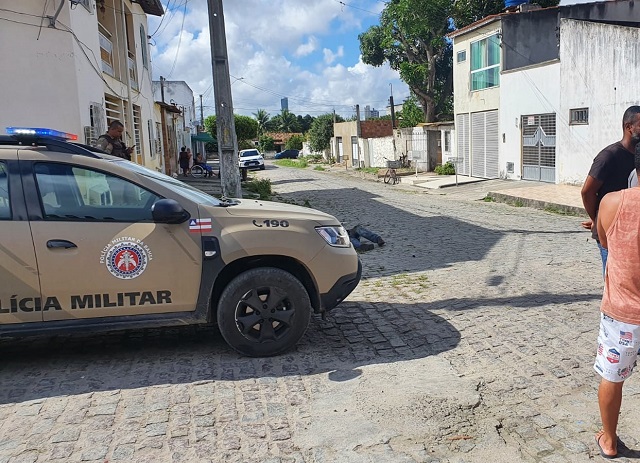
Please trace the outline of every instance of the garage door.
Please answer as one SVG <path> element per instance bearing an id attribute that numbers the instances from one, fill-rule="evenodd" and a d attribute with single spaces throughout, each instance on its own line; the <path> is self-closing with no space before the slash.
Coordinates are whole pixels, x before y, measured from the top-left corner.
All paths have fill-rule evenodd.
<path id="1" fill-rule="evenodd" d="M 499 178 L 499 160 L 498 156 L 499 148 L 499 143 L 498 110 L 493 111 L 479 112 L 471 114 L 471 176 L 486 178 Z"/>
<path id="2" fill-rule="evenodd" d="M 458 162 L 457 168 L 459 173 L 463 175 L 470 175 L 470 137 L 469 114 L 465 113 L 456 115 L 457 152 Z"/>
<path id="3" fill-rule="evenodd" d="M 549 114 L 533 115 L 528 115 L 522 116 L 522 156 L 523 166 L 522 179 L 531 180 L 546 182 L 555 183 L 556 131 L 556 116 L 554 112 Z"/>

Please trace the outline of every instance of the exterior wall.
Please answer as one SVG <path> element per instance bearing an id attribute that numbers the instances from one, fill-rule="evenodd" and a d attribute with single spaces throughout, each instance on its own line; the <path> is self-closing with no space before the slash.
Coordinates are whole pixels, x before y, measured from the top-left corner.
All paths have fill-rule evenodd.
<path id="1" fill-rule="evenodd" d="M 197 128 L 199 121 L 199 116 L 197 116 L 199 109 L 195 107 L 193 90 L 183 81 L 164 81 L 164 102 L 168 104 L 174 104 L 182 110 L 185 117 L 185 123 L 186 127 L 191 129 L 191 133 L 197 133 Z M 161 90 L 159 81 L 153 81 L 153 97 L 154 101 L 161 101 Z"/>
<path id="2" fill-rule="evenodd" d="M 501 20 L 503 61 L 502 66 L 503 71 L 539 64 L 544 62 L 558 59 L 558 43 L 557 30 L 559 9 L 555 8 L 536 10 L 526 13 L 504 15 Z"/>
<path id="3" fill-rule="evenodd" d="M 500 178 L 520 179 L 522 174 L 522 145 L 521 116 L 551 113 L 557 113 L 560 106 L 560 62 L 556 61 L 550 64 L 501 74 L 500 98 L 503 103 L 499 113 L 501 134 L 500 143 L 499 160 Z M 514 173 L 507 173 L 507 162 L 514 162 Z M 557 114 L 556 124 L 559 129 L 560 121 Z"/>
<path id="4" fill-rule="evenodd" d="M 366 121 L 361 121 L 361 138 L 375 138 L 382 137 L 391 136 L 393 132 L 392 125 L 390 120 L 370 120 Z"/>
<path id="5" fill-rule="evenodd" d="M 500 102 L 500 86 L 477 91 L 471 91 L 470 69 L 471 57 L 471 43 L 491 35 L 500 31 L 501 24 L 499 20 L 485 26 L 454 38 L 453 54 L 454 106 L 454 110 L 455 114 L 477 112 L 498 109 Z M 462 50 L 466 50 L 466 60 L 460 63 L 457 62 L 457 53 Z"/>
<path id="6" fill-rule="evenodd" d="M 368 153 L 370 165 L 372 167 L 386 167 L 386 160 L 383 158 L 393 159 L 394 149 L 394 139 L 393 135 L 388 137 L 375 138 L 363 139 L 368 145 Z"/>
<path id="7" fill-rule="evenodd" d="M 97 19 L 113 25 L 114 29 L 121 37 L 121 19 L 122 0 L 114 0 L 117 7 L 106 8 L 103 14 L 92 1 L 91 12 L 79 3 L 71 10 L 69 2 L 64 1 L 55 28 L 49 27 L 47 18 L 40 29 L 43 2 L 39 0 L 25 0 L 12 5 L 12 9 L 24 14 L 12 13 L 6 10 L 0 11 L 0 17 L 11 21 L 3 21 L 0 30 L 0 52 L 6 61 L 11 63 L 11 77 L 0 88 L 0 98 L 11 111 L 0 112 L 0 130 L 7 126 L 29 126 L 48 127 L 78 135 L 79 141 L 85 142 L 84 128 L 91 125 L 90 104 L 99 103 L 105 108 L 105 93 L 123 100 L 131 99 L 132 105 L 140 106 L 140 133 L 138 162 L 153 165 L 152 138 L 149 133 L 149 120 L 154 121 L 150 71 L 151 63 L 143 69 L 140 24 L 147 30 L 147 17 L 139 4 L 125 0 L 124 6 L 130 31 L 130 52 L 134 57 L 139 90 L 132 89 L 130 96 L 127 89 L 128 70 L 123 49 L 125 41 L 112 37 L 115 73 L 123 82 L 103 72 Z M 132 120 L 127 129 L 126 143 L 132 146 L 134 137 Z M 44 16 L 54 16 L 57 8 L 51 1 L 44 12 Z"/>
<path id="8" fill-rule="evenodd" d="M 11 9 L 26 14 L 16 14 L 0 10 L 0 17 L 11 20 L 2 22 L 0 29 L 0 53 L 5 63 L 11 63 L 10 68 L 5 69 L 3 83 L 0 87 L 0 97 L 6 110 L 0 112 L 0 132 L 4 133 L 5 126 L 47 127 L 76 134 L 83 139 L 83 126 L 89 122 L 89 101 L 101 102 L 103 85 L 100 75 L 91 65 L 80 49 L 72 34 L 60 28 L 48 28 L 46 22 L 40 30 L 40 17 L 43 13 L 43 2 L 39 0 L 25 0 L 20 2 L 12 2 Z M 79 5 L 72 11 L 66 1 L 57 20 L 73 29 L 78 39 L 91 47 L 96 46 L 98 57 L 99 53 L 95 14 Z M 54 2 L 50 2 L 44 14 L 52 16 L 56 13 Z"/>
<path id="9" fill-rule="evenodd" d="M 628 106 L 640 104 L 640 81 L 637 77 L 640 52 L 640 29 L 634 28 L 561 19 L 561 31 L 560 56 L 561 62 L 560 85 L 562 89 L 558 120 L 557 174 L 559 183 L 581 183 L 585 179 L 593 159 L 601 149 L 622 138 L 621 117 Z M 570 109 L 589 107 L 589 125 L 568 125 Z"/>

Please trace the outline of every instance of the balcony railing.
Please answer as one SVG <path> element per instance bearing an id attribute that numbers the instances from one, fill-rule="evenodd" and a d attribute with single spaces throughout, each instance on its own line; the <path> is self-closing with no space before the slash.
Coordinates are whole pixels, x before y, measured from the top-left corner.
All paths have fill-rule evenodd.
<path id="1" fill-rule="evenodd" d="M 113 63 L 113 45 L 110 39 L 101 33 L 99 33 L 100 53 L 101 54 L 102 70 L 113 77 L 115 77 Z"/>

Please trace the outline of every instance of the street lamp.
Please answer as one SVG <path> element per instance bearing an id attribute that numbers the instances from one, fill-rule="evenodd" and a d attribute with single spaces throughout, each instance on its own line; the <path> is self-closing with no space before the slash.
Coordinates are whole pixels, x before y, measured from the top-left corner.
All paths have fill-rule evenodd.
<path id="1" fill-rule="evenodd" d="M 244 77 L 237 77 L 233 78 L 235 79 L 231 84 L 231 86 L 235 83 L 240 80 L 244 80 Z"/>

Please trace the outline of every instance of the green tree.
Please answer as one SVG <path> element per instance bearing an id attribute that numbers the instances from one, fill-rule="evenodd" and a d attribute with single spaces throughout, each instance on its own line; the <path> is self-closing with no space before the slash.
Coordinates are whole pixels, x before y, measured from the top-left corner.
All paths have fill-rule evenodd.
<path id="1" fill-rule="evenodd" d="M 297 118 L 299 128 L 302 133 L 307 133 L 310 128 L 314 118 L 308 114 L 304 116 L 305 117 L 298 115 Z"/>
<path id="2" fill-rule="evenodd" d="M 328 113 L 315 118 L 308 133 L 308 139 L 311 150 L 317 152 L 327 150 L 330 146 L 330 139 L 334 136 L 333 127 L 333 122 L 334 114 Z M 336 122 L 343 122 L 343 118 L 336 114 Z"/>
<path id="3" fill-rule="evenodd" d="M 380 66 L 386 62 L 394 69 L 399 71 L 401 77 L 421 103 L 427 123 L 435 121 L 438 115 L 438 107 L 443 107 L 450 94 L 451 83 L 436 83 L 438 76 L 437 65 L 444 59 L 451 61 L 451 49 L 444 37 L 451 29 L 450 20 L 453 2 L 449 0 L 390 0 L 381 13 L 380 25 L 373 26 L 359 36 L 361 52 L 365 63 L 375 66 Z"/>
<path id="4" fill-rule="evenodd" d="M 238 140 L 246 141 L 253 140 L 256 136 L 258 128 L 258 122 L 253 118 L 249 116 L 239 115 L 234 115 L 235 123 L 235 129 L 237 136 Z"/>
<path id="5" fill-rule="evenodd" d="M 305 140 L 303 136 L 299 135 L 294 135 L 289 138 L 285 144 L 285 149 L 292 149 L 301 150 L 303 147 L 303 143 Z"/>
<path id="6" fill-rule="evenodd" d="M 398 116 L 400 123 L 400 127 L 414 127 L 418 124 L 424 122 L 424 114 L 422 110 L 419 106 L 416 98 L 412 95 L 403 102 L 403 108 L 401 112 Z"/>
<path id="7" fill-rule="evenodd" d="M 241 142 L 249 141 L 253 139 L 256 135 L 258 122 L 256 120 L 248 116 L 234 115 L 235 129 L 238 145 L 246 146 Z M 217 137 L 217 129 L 216 118 L 215 114 L 210 116 L 206 117 L 204 123 L 206 131 L 210 133 L 213 137 Z"/>
<path id="8" fill-rule="evenodd" d="M 265 131 L 270 118 L 270 114 L 264 109 L 258 109 L 256 113 L 252 113 L 258 123 L 257 136 L 260 137 Z"/>
<path id="9" fill-rule="evenodd" d="M 270 151 L 275 151 L 275 139 L 270 136 L 266 135 L 262 135 L 259 139 L 259 148 L 261 152 Z"/>
<path id="10" fill-rule="evenodd" d="M 286 133 L 299 132 L 300 128 L 298 124 L 297 117 L 287 109 L 283 109 L 280 115 L 280 120 L 278 130 Z"/>

